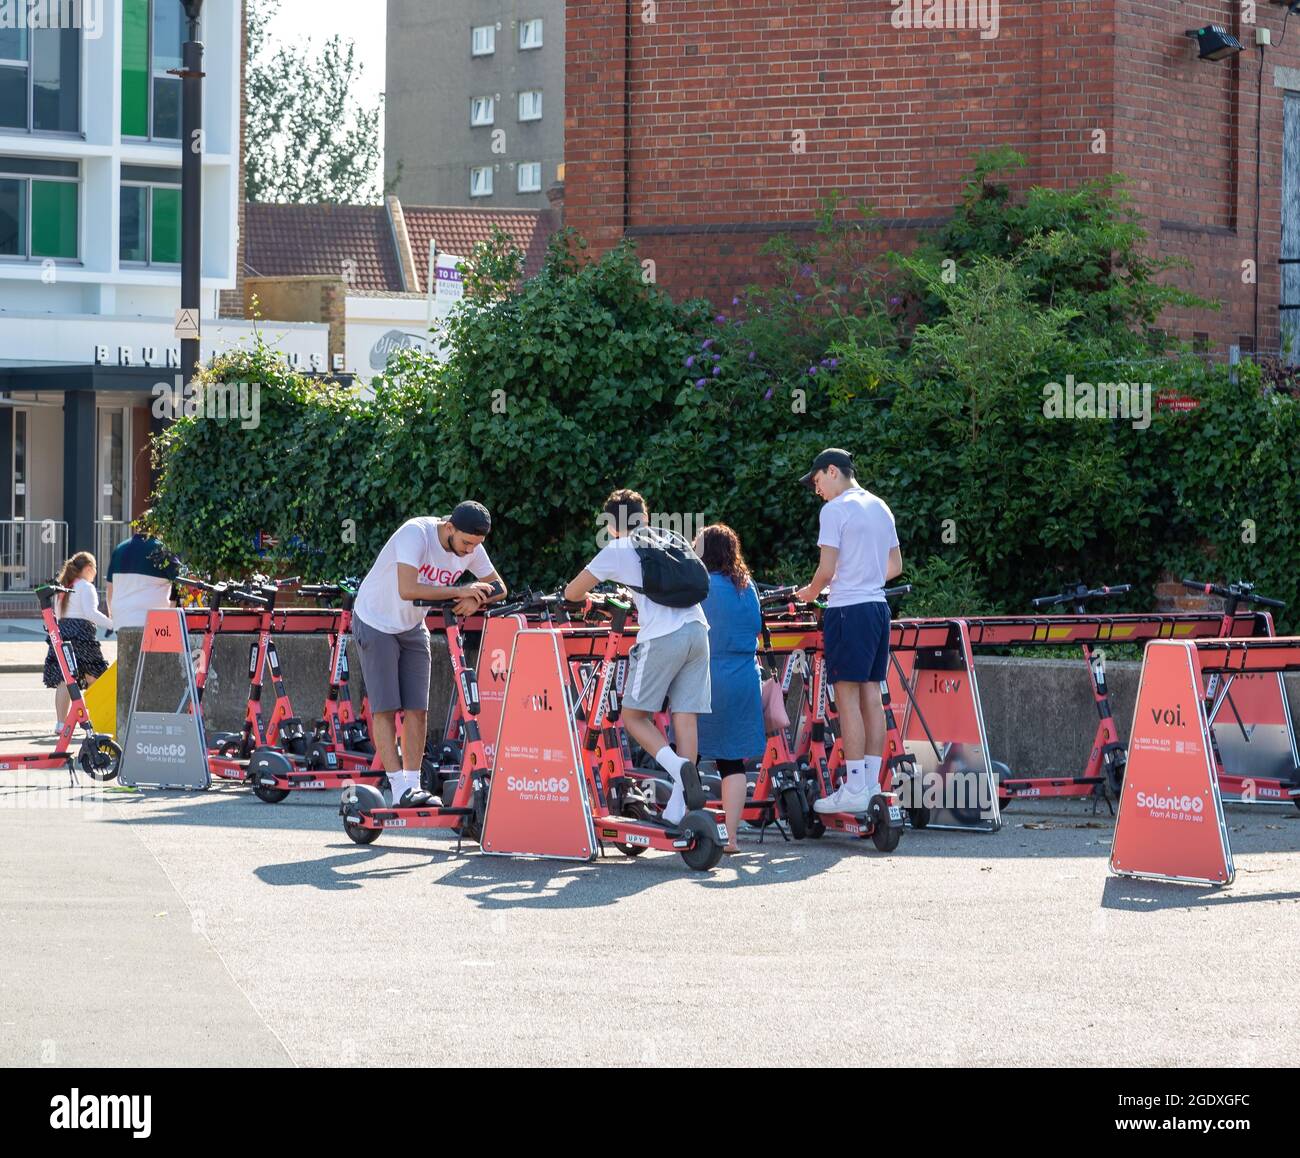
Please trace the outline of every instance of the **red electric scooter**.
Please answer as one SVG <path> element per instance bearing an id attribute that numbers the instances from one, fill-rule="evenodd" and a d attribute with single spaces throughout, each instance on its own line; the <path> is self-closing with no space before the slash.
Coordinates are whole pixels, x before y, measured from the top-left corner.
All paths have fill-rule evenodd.
<path id="1" fill-rule="evenodd" d="M 53 603 L 58 595 L 71 593 L 70 589 L 51 583 L 36 590 L 47 637 L 53 648 L 62 679 L 70 698 L 69 710 L 60 729 L 56 746 L 52 751 L 31 753 L 7 753 L 0 756 L 0 771 L 26 769 L 67 769 L 70 785 L 76 784 L 78 767 L 95 781 L 109 781 L 117 776 L 123 751 L 109 735 L 95 732 L 78 680 L 76 659 L 73 647 L 62 640 Z M 75 755 L 71 749 L 71 741 L 79 728 L 83 735 Z"/>
<path id="2" fill-rule="evenodd" d="M 339 811 L 345 833 L 355 844 L 372 844 L 385 829 L 447 828 L 456 831 L 458 851 L 463 839 L 479 840 L 485 813 L 490 765 L 477 720 L 480 707 L 476 674 L 466 661 L 462 631 L 451 602 L 416 601 L 417 606 L 441 607 L 453 677 L 455 702 L 453 711 L 460 714 L 463 742 L 460 767 L 449 802 L 435 797 L 440 802 L 418 807 L 398 807 L 388 804 L 377 787 L 364 783 L 352 783 L 343 790 Z M 444 776 L 443 791 L 451 780 Z"/>

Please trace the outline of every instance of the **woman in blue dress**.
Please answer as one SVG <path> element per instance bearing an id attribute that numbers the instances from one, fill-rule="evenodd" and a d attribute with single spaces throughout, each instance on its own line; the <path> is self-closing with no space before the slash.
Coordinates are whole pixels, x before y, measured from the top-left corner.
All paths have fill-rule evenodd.
<path id="1" fill-rule="evenodd" d="M 758 598 L 735 531 L 721 523 L 702 528 L 693 546 L 710 573 L 710 593 L 702 605 L 709 627 L 710 668 L 712 711 L 698 717 L 699 754 L 715 760 L 722 779 L 722 797 L 729 838 L 726 853 L 738 852 L 736 838 L 747 793 L 745 760 L 761 758 L 766 744 L 757 649 L 762 620 Z"/>

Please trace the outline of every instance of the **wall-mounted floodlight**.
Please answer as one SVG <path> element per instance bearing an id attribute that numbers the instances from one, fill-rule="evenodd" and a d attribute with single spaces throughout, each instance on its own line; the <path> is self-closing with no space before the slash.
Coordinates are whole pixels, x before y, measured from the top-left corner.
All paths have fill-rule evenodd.
<path id="1" fill-rule="evenodd" d="M 1190 38 L 1195 38 L 1199 49 L 1198 59 L 1204 60 L 1217 61 L 1243 51 L 1243 45 L 1221 25 L 1209 25 L 1196 29 L 1189 30 L 1184 34 Z"/>

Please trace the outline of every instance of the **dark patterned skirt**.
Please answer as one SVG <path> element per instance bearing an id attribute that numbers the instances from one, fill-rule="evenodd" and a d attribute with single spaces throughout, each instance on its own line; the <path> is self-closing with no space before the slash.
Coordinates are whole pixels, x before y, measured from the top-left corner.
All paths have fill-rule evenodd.
<path id="1" fill-rule="evenodd" d="M 64 642 L 71 646 L 77 661 L 79 686 L 84 690 L 89 679 L 97 678 L 105 672 L 108 666 L 103 657 L 95 625 L 86 619 L 66 618 L 58 621 L 59 631 Z M 64 683 L 52 643 L 47 650 L 43 673 L 43 684 L 48 688 L 57 688 Z"/>

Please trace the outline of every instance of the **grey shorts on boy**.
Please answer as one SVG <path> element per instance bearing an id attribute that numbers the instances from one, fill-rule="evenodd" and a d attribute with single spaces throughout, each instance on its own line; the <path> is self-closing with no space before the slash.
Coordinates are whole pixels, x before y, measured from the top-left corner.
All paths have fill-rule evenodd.
<path id="1" fill-rule="evenodd" d="M 672 712 L 709 713 L 711 706 L 710 662 L 708 626 L 693 620 L 683 624 L 669 634 L 636 643 L 631 650 L 629 669 L 624 687 L 623 706 L 636 710 L 655 712 L 662 710 L 666 699 Z"/>

